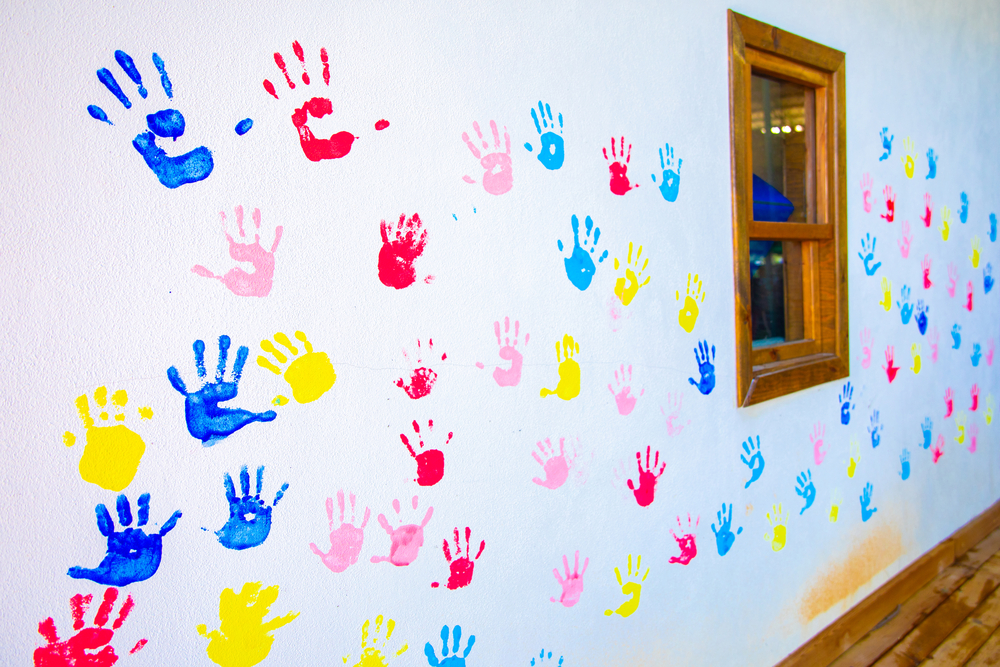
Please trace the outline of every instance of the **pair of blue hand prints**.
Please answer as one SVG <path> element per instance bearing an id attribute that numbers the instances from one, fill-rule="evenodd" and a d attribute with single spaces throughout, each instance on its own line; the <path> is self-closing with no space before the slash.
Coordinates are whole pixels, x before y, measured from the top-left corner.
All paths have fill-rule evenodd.
<path id="1" fill-rule="evenodd" d="M 856 407 L 852 402 L 854 388 L 849 381 L 843 387 L 838 397 L 838 403 L 840 403 L 840 420 L 843 425 L 849 425 L 852 411 Z"/>
<path id="2" fill-rule="evenodd" d="M 806 510 L 813 505 L 816 497 L 816 490 L 811 477 L 811 470 L 808 469 L 796 477 L 797 485 L 795 489 L 796 493 L 804 499 L 805 503 L 800 511 L 800 515 Z"/>
<path id="3" fill-rule="evenodd" d="M 550 105 L 538 101 L 538 113 L 532 108 L 531 115 L 540 139 L 541 144 L 537 159 L 547 170 L 559 170 L 563 164 L 565 158 L 564 141 L 562 136 L 563 124 L 563 118 L 561 113 L 558 114 L 558 134 L 556 129 Z M 523 145 L 528 152 L 533 152 L 533 146 L 527 142 Z"/>
<path id="4" fill-rule="evenodd" d="M 227 500 L 229 504 L 229 519 L 216 534 L 220 543 L 227 548 L 235 550 L 242 550 L 260 545 L 265 541 L 270 532 L 272 520 L 272 511 L 289 487 L 289 483 L 284 483 L 276 494 L 273 502 L 269 505 L 259 497 L 262 493 L 264 465 L 258 468 L 256 474 L 256 494 L 250 495 L 250 480 L 247 466 L 242 466 L 240 473 L 240 481 L 242 496 L 237 496 L 231 476 L 226 472 L 224 479 Z"/>
<path id="5" fill-rule="evenodd" d="M 433 645 L 429 641 L 425 645 L 424 652 L 430 667 L 466 667 L 466 660 L 476 641 L 475 635 L 470 635 L 465 648 L 461 655 L 459 654 L 462 632 L 461 626 L 455 625 L 451 633 L 453 643 L 450 657 L 448 645 L 449 628 L 446 624 L 441 630 L 440 634 L 442 642 L 441 658 L 439 659 Z"/>
<path id="6" fill-rule="evenodd" d="M 857 254 L 863 260 L 866 275 L 873 276 L 881 265 L 881 261 L 871 265 L 871 263 L 874 259 L 874 252 L 877 239 L 866 233 L 866 238 L 861 240 L 862 251 Z"/>
<path id="7" fill-rule="evenodd" d="M 584 291 L 590 286 L 596 269 L 592 256 L 600 239 L 600 227 L 595 227 L 591 216 L 585 217 L 585 236 L 581 246 L 579 221 L 577 215 L 572 215 L 571 222 L 574 238 L 574 245 L 571 256 L 564 259 L 565 270 L 569 280 L 577 289 Z M 598 263 L 602 263 L 609 255 L 606 249 L 598 258 Z M 560 251 L 565 250 L 562 240 L 557 240 L 557 246 Z"/>
<path id="8" fill-rule="evenodd" d="M 714 362 L 716 350 L 713 344 L 710 349 L 707 340 L 699 342 L 698 347 L 694 349 L 695 356 L 698 367 L 700 377 L 697 382 L 691 377 L 689 377 L 689 383 L 697 388 L 702 395 L 709 395 L 714 388 L 716 383 Z"/>
<path id="9" fill-rule="evenodd" d="M 731 530 L 732 516 L 732 502 L 727 508 L 725 503 L 723 503 L 720 512 L 717 512 L 717 519 L 719 523 L 718 530 L 714 522 L 710 525 L 716 537 L 716 544 L 719 555 L 724 556 L 729 552 L 735 541 L 736 536 L 742 532 L 742 526 L 735 533 Z"/>

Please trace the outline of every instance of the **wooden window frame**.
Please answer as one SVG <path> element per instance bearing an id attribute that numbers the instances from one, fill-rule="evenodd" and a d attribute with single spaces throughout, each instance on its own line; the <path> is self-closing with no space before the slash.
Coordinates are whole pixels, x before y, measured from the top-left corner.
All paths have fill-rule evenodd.
<path id="1" fill-rule="evenodd" d="M 737 379 L 737 405 L 743 407 L 849 376 L 849 357 L 845 64 L 844 53 L 728 10 L 734 270 Z M 810 187 L 815 189 L 806 224 L 753 221 L 751 129 L 751 76 L 752 71 L 815 89 L 815 175 Z M 752 349 L 749 241 L 756 239 L 801 241 L 803 339 Z"/>

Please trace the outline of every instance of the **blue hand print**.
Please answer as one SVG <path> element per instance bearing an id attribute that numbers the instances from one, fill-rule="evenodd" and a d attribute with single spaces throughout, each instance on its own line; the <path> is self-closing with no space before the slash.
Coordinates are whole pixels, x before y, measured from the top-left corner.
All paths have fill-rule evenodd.
<path id="1" fill-rule="evenodd" d="M 951 330 L 951 335 L 953 339 L 953 344 L 952 349 L 960 349 L 961 343 L 961 331 L 962 327 L 956 323 Z"/>
<path id="2" fill-rule="evenodd" d="M 800 511 L 800 516 L 807 509 L 813 505 L 816 495 L 816 490 L 811 478 L 811 470 L 806 471 L 797 476 L 797 485 L 795 489 L 796 493 L 804 498 L 805 504 Z"/>
<path id="3" fill-rule="evenodd" d="M 879 446 L 880 442 L 880 435 L 883 427 L 880 421 L 879 411 L 875 410 L 871 416 L 868 431 L 870 435 L 872 447 L 875 448 Z"/>
<path id="4" fill-rule="evenodd" d="M 540 652 L 537 665 L 540 667 L 548 660 L 552 660 L 553 653 L 550 651 L 547 652 L 547 658 L 546 656 L 546 652 L 543 648 L 541 652 Z M 564 656 L 560 656 L 559 658 L 557 667 L 562 667 L 564 660 Z M 529 665 L 536 666 L 536 659 L 533 657 Z"/>
<path id="5" fill-rule="evenodd" d="M 903 326 L 904 325 L 908 324 L 912 316 L 913 310 L 913 305 L 909 303 L 910 289 L 904 284 L 900 291 L 901 301 L 897 300 L 896 304 L 900 309 L 900 315 Z"/>
<path id="6" fill-rule="evenodd" d="M 709 356 L 709 346 L 706 339 L 698 344 L 694 351 L 700 375 L 700 379 L 697 383 L 693 378 L 689 377 L 689 383 L 698 388 L 699 392 L 705 395 L 709 395 L 714 388 L 716 381 L 714 372 L 715 346 L 711 345 L 711 359 Z"/>
<path id="7" fill-rule="evenodd" d="M 978 367 L 981 356 L 981 347 L 979 343 L 973 343 L 973 352 L 971 356 L 972 366 L 974 367 Z"/>
<path id="8" fill-rule="evenodd" d="M 997 237 L 997 219 L 995 213 L 991 213 L 989 217 L 990 221 L 990 228 L 989 237 L 991 242 L 995 242 Z"/>
<path id="9" fill-rule="evenodd" d="M 161 184 L 171 189 L 203 180 L 209 176 L 214 167 L 211 151 L 204 146 L 200 146 L 184 154 L 174 157 L 168 156 L 165 150 L 157 145 L 157 137 L 175 140 L 184 134 L 185 122 L 182 113 L 174 109 L 165 109 L 146 116 L 148 131 L 139 133 L 132 143 Z M 128 77 L 138 88 L 138 94 L 145 99 L 148 94 L 132 58 L 119 49 L 115 54 L 115 59 Z M 131 109 L 132 102 L 121 88 L 110 70 L 103 68 L 97 71 L 97 78 L 118 100 L 127 109 Z M 168 99 L 173 99 L 172 85 L 166 72 L 164 62 L 156 52 L 151 57 L 160 75 L 160 83 Z M 89 105 L 87 110 L 92 117 L 109 125 L 113 124 L 104 110 L 96 105 Z"/>
<path id="10" fill-rule="evenodd" d="M 880 137 L 884 151 L 883 155 L 879 159 L 879 161 L 885 161 L 891 154 L 892 146 L 892 142 L 894 138 L 894 135 L 888 136 L 888 127 L 883 127 L 880 134 Z"/>
<path id="11" fill-rule="evenodd" d="M 991 274 L 992 274 L 992 268 L 991 263 L 987 263 L 983 270 L 984 290 L 984 294 L 988 294 L 992 289 L 994 285 L 994 279 Z"/>
<path id="12" fill-rule="evenodd" d="M 916 310 L 917 314 L 915 320 L 921 335 L 925 335 L 928 325 L 928 321 L 927 312 L 929 312 L 929 306 L 925 306 L 924 302 L 921 298 L 918 302 Z"/>
<path id="13" fill-rule="evenodd" d="M 165 522 L 157 533 L 146 534 L 142 527 L 148 524 L 150 493 L 143 493 L 138 500 L 138 521 L 136 529 L 131 527 L 133 517 L 128 499 L 124 494 L 117 496 L 117 509 L 119 523 L 125 528 L 117 533 L 109 511 L 103 503 L 96 506 L 97 524 L 100 531 L 107 539 L 107 553 L 99 565 L 93 569 L 72 566 L 67 574 L 74 579 L 86 579 L 102 585 L 115 586 L 127 586 L 133 583 L 146 580 L 155 574 L 161 562 L 162 550 L 162 538 L 173 529 L 182 514 L 178 510 Z"/>
<path id="14" fill-rule="evenodd" d="M 923 440 L 921 446 L 926 450 L 930 448 L 932 436 L 932 430 L 933 424 L 929 417 L 926 417 L 921 425 Z"/>
<path id="15" fill-rule="evenodd" d="M 579 221 L 576 215 L 572 215 L 571 221 L 574 237 L 574 246 L 571 256 L 564 259 L 566 274 L 572 284 L 583 292 L 590 286 L 596 267 L 592 258 L 600 237 L 600 228 L 595 227 L 590 215 L 585 218 L 586 234 L 582 246 L 579 237 Z M 599 264 L 609 255 L 606 249 L 598 258 Z M 557 246 L 561 252 L 564 248 L 563 241 L 557 240 Z M 593 241 L 589 240 L 593 231 Z"/>
<path id="16" fill-rule="evenodd" d="M 877 508 L 870 507 L 871 501 L 871 496 L 873 489 L 872 485 L 869 481 L 864 488 L 860 498 L 862 518 L 863 522 L 867 522 L 877 510 Z"/>
<path id="17" fill-rule="evenodd" d="M 877 238 L 872 238 L 871 235 L 866 233 L 866 239 L 861 239 L 861 243 L 862 251 L 857 254 L 863 260 L 866 275 L 870 276 L 874 275 L 882 263 L 878 262 L 873 265 L 870 264 L 874 259 L 874 254 Z"/>
<path id="18" fill-rule="evenodd" d="M 720 512 L 717 512 L 717 519 L 719 523 L 719 527 L 717 530 L 714 522 L 710 525 L 716 537 L 717 550 L 720 556 L 724 556 L 729 552 L 735 541 L 736 536 L 742 532 L 742 527 L 739 527 L 735 534 L 731 531 L 732 515 L 732 502 L 727 509 L 725 502 L 723 504 Z"/>
<path id="19" fill-rule="evenodd" d="M 752 435 L 743 445 L 743 449 L 746 454 L 741 454 L 741 459 L 751 472 L 751 479 L 745 483 L 745 488 L 747 488 L 755 481 L 759 479 L 763 471 L 765 463 L 760 450 L 760 436 L 758 435 L 755 444 Z"/>
<path id="20" fill-rule="evenodd" d="M 546 169 L 557 170 L 564 164 L 564 141 L 561 135 L 563 127 L 563 118 L 561 113 L 558 114 L 559 133 L 557 135 L 550 106 L 546 103 L 543 110 L 543 103 L 538 101 L 538 114 L 533 107 L 531 113 L 537 132 L 540 136 L 541 146 L 537 158 Z M 530 143 L 524 143 L 525 148 L 530 152 L 534 151 Z"/>
<path id="21" fill-rule="evenodd" d="M 909 458 L 909 451 L 904 448 L 900 456 L 900 461 L 901 467 L 900 474 L 903 481 L 907 480 L 910 476 L 911 468 Z"/>
<path id="22" fill-rule="evenodd" d="M 661 182 L 659 186 L 660 193 L 667 202 L 675 202 L 679 191 L 680 177 L 679 173 L 682 165 L 683 160 L 679 158 L 676 171 L 673 170 L 673 165 L 674 153 L 669 144 L 665 144 L 666 152 L 666 158 L 665 160 L 663 148 L 659 150 L 662 173 Z M 656 174 L 651 174 L 654 184 L 656 181 Z"/>
<path id="23" fill-rule="evenodd" d="M 185 417 L 189 432 L 192 436 L 201 440 L 206 447 L 230 435 L 249 423 L 273 421 L 277 416 L 274 411 L 255 413 L 240 409 L 221 408 L 218 403 L 236 398 L 238 391 L 238 385 L 249 352 L 246 346 L 240 346 L 232 372 L 232 382 L 223 381 L 231 341 L 228 335 L 221 335 L 219 341 L 219 356 L 215 382 L 205 384 L 197 392 L 189 393 L 176 368 L 172 366 L 168 369 L 167 374 L 172 386 L 185 397 Z M 204 383 L 207 374 L 204 361 L 205 343 L 197 339 L 193 345 L 197 373 Z"/>
<path id="24" fill-rule="evenodd" d="M 271 526 L 272 509 L 280 500 L 289 487 L 288 483 L 283 484 L 270 507 L 260 499 L 264 469 L 261 465 L 256 472 L 256 495 L 250 495 L 250 480 L 247 466 L 242 466 L 240 473 L 242 497 L 237 497 L 231 476 L 226 472 L 224 479 L 227 500 L 229 504 L 229 518 L 225 524 L 216 534 L 220 543 L 227 548 L 235 550 L 242 550 L 260 545 L 265 541 L 269 534 Z"/>
<path id="25" fill-rule="evenodd" d="M 238 123 L 235 127 L 235 131 L 237 135 L 242 136 L 248 132 L 252 128 L 253 124 L 253 120 L 249 118 L 245 118 Z"/>
<path id="26" fill-rule="evenodd" d="M 850 421 L 851 413 L 855 406 L 851 402 L 853 395 L 853 388 L 850 382 L 846 382 L 838 396 L 838 400 L 841 404 L 841 423 L 844 425 L 848 425 Z"/>
<path id="27" fill-rule="evenodd" d="M 967 194 L 963 191 L 960 195 L 961 205 L 959 211 L 959 216 L 960 220 L 963 224 L 967 223 L 968 217 L 968 212 L 969 202 Z"/>
<path id="28" fill-rule="evenodd" d="M 927 152 L 928 164 L 928 168 L 929 170 L 926 179 L 932 179 L 936 178 L 937 163 L 938 157 L 934 152 L 933 148 L 929 148 Z"/>
<path id="29" fill-rule="evenodd" d="M 466 658 L 471 651 L 475 642 L 475 635 L 470 635 L 465 649 L 461 656 L 458 655 L 462 632 L 461 626 L 455 625 L 452 633 L 453 645 L 451 652 L 453 655 L 449 656 L 448 640 L 449 629 L 446 624 L 441 630 L 442 648 L 442 658 L 439 662 L 435 649 L 430 642 L 426 642 L 424 652 L 431 667 L 466 667 Z"/>

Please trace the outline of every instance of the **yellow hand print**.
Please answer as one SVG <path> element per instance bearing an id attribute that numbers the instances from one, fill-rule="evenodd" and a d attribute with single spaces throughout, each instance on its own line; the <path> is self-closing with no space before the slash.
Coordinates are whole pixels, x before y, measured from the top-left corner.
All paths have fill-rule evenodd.
<path id="1" fill-rule="evenodd" d="M 860 444 L 853 436 L 850 442 L 850 457 L 847 472 L 849 478 L 853 478 L 857 465 L 860 461 Z"/>
<path id="2" fill-rule="evenodd" d="M 965 413 L 961 413 L 955 416 L 955 423 L 958 435 L 953 439 L 959 444 L 963 444 L 965 439 L 966 427 L 966 417 Z"/>
<path id="3" fill-rule="evenodd" d="M 606 616 L 610 616 L 615 613 L 619 614 L 623 617 L 627 617 L 636 611 L 640 603 L 641 589 L 641 582 L 644 582 L 649 573 L 648 566 L 641 579 L 637 579 L 641 570 L 641 555 L 639 555 L 636 561 L 634 573 L 632 567 L 632 554 L 628 555 L 628 574 L 629 580 L 623 583 L 621 574 L 618 567 L 614 569 L 618 582 L 622 587 L 622 593 L 630 597 L 615 610 L 608 609 L 604 612 Z"/>
<path id="4" fill-rule="evenodd" d="M 915 374 L 919 374 L 921 367 L 921 359 L 920 354 L 922 349 L 920 344 L 915 343 L 911 345 L 911 354 L 913 359 L 913 363 L 911 369 Z"/>
<path id="5" fill-rule="evenodd" d="M 770 542 L 772 550 L 776 552 L 782 550 L 786 543 L 787 533 L 786 526 L 788 518 L 786 513 L 783 512 L 781 503 L 776 506 L 772 505 L 772 510 L 765 515 L 771 527 L 765 535 L 766 540 Z"/>
<path id="6" fill-rule="evenodd" d="M 580 394 L 580 366 L 573 356 L 579 352 L 579 346 L 569 334 L 564 334 L 562 342 L 562 354 L 560 350 L 560 345 L 558 340 L 555 345 L 557 358 L 560 362 L 558 367 L 559 381 L 555 390 L 542 388 L 540 392 L 541 397 L 546 397 L 553 394 L 564 400 L 569 400 Z"/>
<path id="7" fill-rule="evenodd" d="M 972 248 L 972 253 L 969 258 L 974 268 L 978 268 L 980 257 L 980 253 L 981 243 L 978 235 L 973 237 L 971 244 Z"/>
<path id="8" fill-rule="evenodd" d="M 837 522 L 839 515 L 839 508 L 842 503 L 842 497 L 839 490 L 834 488 L 829 515 L 829 522 Z"/>
<path id="9" fill-rule="evenodd" d="M 987 395 L 986 402 L 986 411 L 984 417 L 986 425 L 990 425 L 992 421 L 993 416 L 994 404 L 994 400 L 992 395 Z"/>
<path id="10" fill-rule="evenodd" d="M 887 277 L 883 277 L 881 283 L 883 298 L 879 303 L 887 313 L 890 311 L 892 306 L 892 298 L 891 293 L 892 287 L 892 283 Z"/>
<path id="11" fill-rule="evenodd" d="M 298 350 L 284 333 L 276 333 L 273 339 L 288 350 L 294 358 L 284 371 L 264 356 L 257 356 L 257 364 L 284 378 L 291 387 L 294 399 L 299 403 L 307 403 L 317 400 L 333 386 L 336 380 L 336 373 L 326 352 L 314 352 L 311 344 L 302 331 L 295 331 L 295 337 L 304 344 L 305 354 L 301 357 Z M 268 340 L 263 340 L 260 347 L 271 355 L 281 364 L 288 362 L 288 357 Z M 279 396 L 272 402 L 276 405 L 284 405 L 289 401 L 283 396 Z"/>
<path id="12" fill-rule="evenodd" d="M 904 168 L 907 178 L 912 178 L 914 173 L 915 164 L 914 159 L 914 145 L 910 137 L 908 135 L 903 142 L 903 148 L 905 155 L 901 157 L 901 161 L 904 165 Z"/>
<path id="13" fill-rule="evenodd" d="M 650 277 L 646 277 L 645 281 L 641 282 L 642 274 L 648 264 L 649 258 L 645 260 L 640 268 L 638 267 L 642 252 L 642 246 L 640 245 L 636 254 L 634 264 L 632 257 L 633 243 L 629 241 L 629 246 L 627 259 L 628 265 L 624 277 L 619 277 L 616 281 L 614 292 L 624 306 L 629 305 L 636 295 L 639 289 L 649 283 Z M 619 270 L 619 260 L 615 257 L 614 264 L 615 270 Z M 638 268 L 637 272 L 632 268 Z"/>
<path id="14" fill-rule="evenodd" d="M 223 667 L 250 667 L 259 663 L 267 657 L 274 641 L 271 632 L 289 623 L 298 616 L 298 612 L 291 612 L 281 617 L 275 617 L 265 623 L 264 618 L 280 592 L 277 585 L 261 589 L 261 582 L 246 582 L 238 595 L 230 587 L 223 590 L 220 597 L 220 628 L 208 633 L 206 624 L 201 624 L 196 627 L 199 634 L 211 639 L 206 652 L 213 662 Z"/>
<path id="15" fill-rule="evenodd" d="M 371 645 L 368 645 L 368 633 L 370 625 L 370 620 L 366 620 L 362 626 L 362 640 L 361 644 L 362 650 L 359 661 L 352 667 L 387 667 L 388 661 L 385 656 L 378 647 L 383 620 L 383 615 L 378 615 L 375 620 L 375 625 Z M 385 637 L 382 641 L 383 645 L 390 639 L 395 627 L 395 623 L 391 618 L 386 623 L 386 632 Z M 408 645 L 404 644 L 394 655 L 398 657 L 408 650 Z M 343 657 L 344 665 L 348 663 L 350 655 Z"/>
<path id="16" fill-rule="evenodd" d="M 942 225 L 940 229 L 943 241 L 947 241 L 949 237 L 950 227 L 950 210 L 947 206 L 943 206 L 941 213 Z"/>
<path id="17" fill-rule="evenodd" d="M 101 386 L 94 391 L 94 399 L 101 411 L 99 415 L 102 425 L 97 427 L 91 413 L 87 395 L 80 395 L 75 402 L 79 415 L 84 427 L 86 443 L 79 464 L 79 471 L 82 479 L 111 491 L 122 491 L 130 484 L 136 473 L 145 449 L 145 443 L 139 435 L 121 423 L 108 425 L 109 415 L 106 409 L 108 396 L 107 387 Z M 126 416 L 121 412 L 129 400 L 125 390 L 118 390 L 112 394 L 111 401 L 115 408 L 114 421 L 123 422 Z M 76 443 L 76 435 L 68 430 L 63 436 L 63 443 L 68 447 Z M 138 412 L 141 419 L 149 419 L 154 415 L 150 407 L 139 407 Z"/>
<path id="18" fill-rule="evenodd" d="M 684 303 L 678 313 L 678 320 L 681 327 L 688 333 L 692 332 L 697 320 L 699 313 L 699 304 L 704 302 L 705 294 L 702 290 L 702 283 L 699 279 L 698 273 L 694 275 L 694 291 L 692 294 L 692 277 L 689 272 L 687 279 L 687 288 Z M 676 301 L 680 301 L 679 290 L 675 291 Z"/>

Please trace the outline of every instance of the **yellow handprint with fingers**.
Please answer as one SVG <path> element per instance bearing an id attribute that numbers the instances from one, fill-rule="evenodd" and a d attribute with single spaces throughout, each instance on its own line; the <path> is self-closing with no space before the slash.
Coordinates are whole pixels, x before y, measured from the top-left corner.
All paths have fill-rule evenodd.
<path id="1" fill-rule="evenodd" d="M 559 381 L 555 390 L 542 388 L 540 392 L 541 397 L 546 397 L 553 394 L 564 400 L 569 400 L 579 395 L 580 389 L 580 366 L 573 356 L 579 353 L 580 347 L 569 334 L 564 334 L 562 342 L 562 352 L 558 340 L 555 345 L 557 356 L 559 363 L 558 369 Z"/>
<path id="2" fill-rule="evenodd" d="M 978 268 L 980 257 L 981 242 L 977 234 L 971 241 L 972 253 L 969 258 L 974 268 Z"/>
<path id="3" fill-rule="evenodd" d="M 914 173 L 915 166 L 914 155 L 914 145 L 910 137 L 908 135 L 903 142 L 903 148 L 905 155 L 901 157 L 901 158 L 907 178 L 912 178 Z"/>
<path id="4" fill-rule="evenodd" d="M 842 502 L 842 497 L 839 489 L 834 489 L 832 496 L 831 505 L 829 515 L 829 522 L 837 522 L 839 515 L 839 509 Z"/>
<path id="5" fill-rule="evenodd" d="M 986 410 L 984 416 L 984 418 L 986 425 L 990 425 L 992 422 L 994 407 L 994 400 L 991 394 L 986 396 Z"/>
<path id="6" fill-rule="evenodd" d="M 265 623 L 264 619 L 279 593 L 279 587 L 275 585 L 262 589 L 261 582 L 246 582 L 238 595 L 228 587 L 221 592 L 219 605 L 220 629 L 208 632 L 205 624 L 197 625 L 198 634 L 210 638 L 207 653 L 212 662 L 223 667 L 250 667 L 259 663 L 267 657 L 274 641 L 273 631 L 289 623 L 298 616 L 298 612 L 292 612 L 280 617 L 274 617 Z"/>
<path id="7" fill-rule="evenodd" d="M 856 438 L 851 438 L 850 445 L 850 457 L 847 472 L 849 478 L 853 478 L 858 464 L 860 461 L 860 445 Z"/>
<path id="8" fill-rule="evenodd" d="M 614 570 L 623 594 L 631 597 L 614 610 L 608 609 L 604 612 L 606 616 L 610 616 L 615 613 L 623 617 L 628 617 L 636 611 L 639 605 L 642 585 L 649 573 L 648 566 L 641 579 L 638 579 L 641 568 L 641 555 L 639 555 L 636 561 L 634 573 L 632 567 L 632 554 L 628 555 L 628 580 L 623 583 L 622 576 L 618 567 Z"/>
<path id="9" fill-rule="evenodd" d="M 920 344 L 915 343 L 911 345 L 911 354 L 913 361 L 911 369 L 915 374 L 919 374 L 921 367 L 921 359 L 920 354 L 922 349 Z"/>
<path id="10" fill-rule="evenodd" d="M 886 277 L 883 277 L 881 283 L 883 298 L 879 303 L 887 313 L 890 311 L 892 306 L 892 298 L 891 294 L 892 286 L 891 280 Z"/>
<path id="11" fill-rule="evenodd" d="M 371 620 L 366 620 L 362 626 L 362 639 L 361 646 L 362 650 L 359 661 L 352 667 L 387 667 L 388 661 L 386 657 L 378 647 L 382 630 L 383 616 L 379 614 L 375 620 L 375 626 L 372 636 L 371 645 L 368 644 L 368 636 Z M 395 627 L 395 623 L 392 619 L 388 619 L 385 626 L 386 630 L 385 636 L 382 640 L 383 648 L 391 637 Z M 408 650 L 408 644 L 403 644 L 401 648 L 395 652 L 394 656 L 398 657 Z M 350 658 L 350 655 L 343 657 L 343 662 L 346 666 Z"/>
<path id="12" fill-rule="evenodd" d="M 943 206 L 941 212 L 942 227 L 940 228 L 943 241 L 948 241 L 950 230 L 950 210 L 947 206 Z"/>
<path id="13" fill-rule="evenodd" d="M 628 306 L 632 301 L 640 288 L 648 284 L 650 280 L 649 275 L 641 284 L 642 273 L 646 268 L 649 261 L 648 256 L 639 268 L 642 252 L 642 248 L 640 244 L 633 263 L 633 243 L 629 242 L 627 259 L 628 265 L 625 271 L 625 276 L 617 278 L 614 289 L 614 293 L 624 306 Z M 620 264 L 617 257 L 614 261 L 615 270 L 619 269 Z"/>
<path id="14" fill-rule="evenodd" d="M 955 425 L 957 429 L 957 434 L 954 440 L 959 444 L 963 444 L 965 439 L 966 429 L 966 417 L 965 413 L 961 413 L 955 416 Z"/>
<path id="15" fill-rule="evenodd" d="M 788 519 L 787 514 L 783 512 L 781 502 L 776 506 L 772 505 L 772 510 L 765 515 L 770 525 L 770 528 L 765 535 L 766 540 L 770 542 L 772 550 L 776 552 L 782 550 L 786 543 L 787 535 L 786 523 Z"/>
<path id="16" fill-rule="evenodd" d="M 294 335 L 305 347 L 305 355 L 298 356 L 299 350 L 284 333 L 274 334 L 274 340 L 286 349 L 293 358 L 288 366 L 284 370 L 262 355 L 257 357 L 257 364 L 284 378 L 291 387 L 294 399 L 299 403 L 308 403 L 317 400 L 333 386 L 337 376 L 328 355 L 324 352 L 314 352 L 313 347 L 303 332 L 297 330 Z M 268 353 L 280 364 L 286 364 L 290 358 L 268 340 L 263 340 L 260 347 Z M 274 405 L 285 405 L 289 400 L 285 397 L 280 395 L 273 400 Z"/>
<path id="17" fill-rule="evenodd" d="M 80 476 L 83 480 L 112 491 L 122 491 L 130 484 L 136 473 L 145 449 L 145 444 L 141 437 L 122 423 L 126 417 L 121 411 L 129 400 L 125 390 L 115 391 L 110 398 L 115 410 L 114 419 L 118 424 L 109 425 L 109 415 L 107 411 L 108 392 L 106 387 L 102 386 L 94 390 L 94 399 L 101 411 L 99 415 L 101 426 L 97 426 L 91 414 L 89 401 L 86 395 L 79 396 L 75 403 L 85 430 L 85 446 L 79 465 Z M 74 446 L 77 435 L 67 430 L 63 435 L 63 442 L 67 447 Z M 149 419 L 154 415 L 150 407 L 139 407 L 140 419 Z"/>
<path id="18" fill-rule="evenodd" d="M 698 274 L 694 274 L 694 290 L 692 293 L 692 275 L 689 273 L 687 277 L 687 287 L 686 294 L 683 305 L 678 312 L 678 320 L 682 329 L 689 333 L 694 329 L 699 313 L 699 304 L 704 302 L 705 294 L 702 290 L 702 283 L 699 278 Z M 679 290 L 675 292 L 676 299 L 679 303 L 680 299 Z"/>

